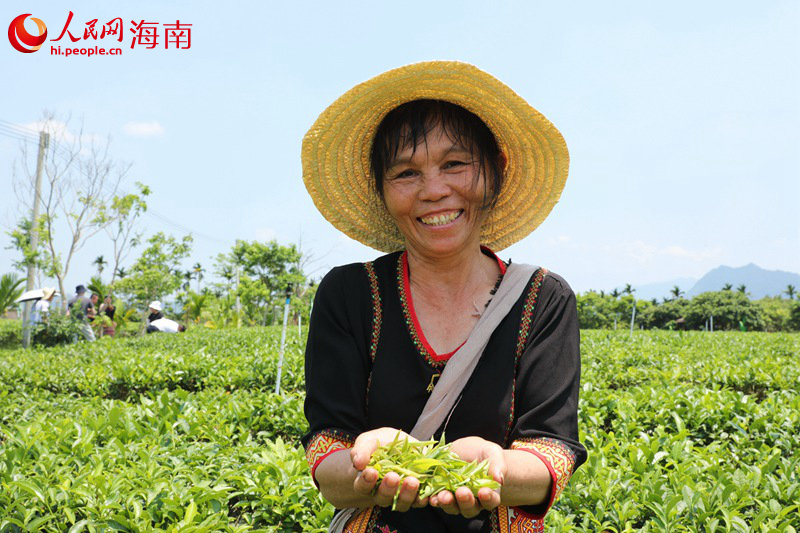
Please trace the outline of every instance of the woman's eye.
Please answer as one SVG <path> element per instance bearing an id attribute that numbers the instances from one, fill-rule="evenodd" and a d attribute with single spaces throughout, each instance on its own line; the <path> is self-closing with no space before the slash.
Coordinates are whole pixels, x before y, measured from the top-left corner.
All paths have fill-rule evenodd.
<path id="1" fill-rule="evenodd" d="M 467 164 L 465 161 L 453 160 L 454 161 L 449 161 L 445 163 L 444 168 L 447 169 L 456 169 L 460 167 L 464 166 Z"/>
<path id="2" fill-rule="evenodd" d="M 401 178 L 410 177 L 414 175 L 414 171 L 410 169 L 400 171 L 393 176 L 393 179 Z"/>

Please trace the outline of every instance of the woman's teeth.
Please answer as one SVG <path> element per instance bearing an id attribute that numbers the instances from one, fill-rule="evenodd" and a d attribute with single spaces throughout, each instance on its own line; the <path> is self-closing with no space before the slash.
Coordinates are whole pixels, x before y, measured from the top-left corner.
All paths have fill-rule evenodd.
<path id="1" fill-rule="evenodd" d="M 459 217 L 464 210 L 459 210 L 444 214 L 436 215 L 428 217 L 420 217 L 420 221 L 427 225 L 437 226 L 446 224 L 452 221 Z"/>

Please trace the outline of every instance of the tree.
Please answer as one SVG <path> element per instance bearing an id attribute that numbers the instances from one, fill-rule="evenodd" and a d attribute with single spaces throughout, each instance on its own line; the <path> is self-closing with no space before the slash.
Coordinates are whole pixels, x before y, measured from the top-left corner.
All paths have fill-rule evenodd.
<path id="1" fill-rule="evenodd" d="M 52 114 L 46 115 L 41 127 L 50 135 L 50 146 L 45 155 L 43 165 L 41 195 L 41 218 L 37 221 L 30 221 L 27 216 L 34 197 L 35 172 L 30 168 L 31 158 L 26 145 L 21 146 L 21 173 L 15 168 L 14 188 L 29 224 L 40 224 L 40 239 L 44 252 L 43 264 L 46 275 L 57 278 L 60 294 L 66 294 L 64 283 L 74 256 L 89 239 L 114 221 L 114 213 L 109 209 L 120 183 L 129 170 L 130 165 L 120 164 L 109 156 L 110 139 L 98 141 L 84 135 L 83 127 L 74 135 L 69 132 L 68 124 L 56 121 Z M 23 250 L 23 255 L 37 254 L 39 250 Z M 66 309 L 66 298 L 62 302 L 62 309 Z"/>
<path id="2" fill-rule="evenodd" d="M 673 297 L 674 299 L 678 299 L 685 294 L 677 285 L 671 289 L 670 293 Z"/>
<path id="3" fill-rule="evenodd" d="M 794 299 L 794 295 L 796 294 L 796 289 L 794 285 L 790 284 L 788 284 L 785 291 L 784 290 L 784 294 L 786 294 L 790 300 Z"/>
<path id="4" fill-rule="evenodd" d="M 742 329 L 759 331 L 764 329 L 765 324 L 761 308 L 750 300 L 742 291 L 719 291 L 703 293 L 694 297 L 686 311 L 686 324 L 689 329 L 702 329 L 709 317 L 714 316 L 714 330 L 735 330 Z"/>
<path id="5" fill-rule="evenodd" d="M 23 290 L 21 286 L 25 281 L 25 279 L 18 277 L 12 273 L 5 273 L 0 279 L 0 315 L 4 313 L 8 308 L 14 305 L 16 299 L 22 294 Z"/>
<path id="6" fill-rule="evenodd" d="M 97 276 L 98 278 L 101 277 L 102 273 L 104 269 L 107 264 L 107 261 L 105 260 L 103 255 L 99 255 L 93 262 L 93 263 L 97 268 L 98 275 Z"/>
<path id="7" fill-rule="evenodd" d="M 742 284 L 737 287 L 737 291 L 742 294 L 746 296 L 748 296 L 748 295 L 745 284 Z"/>
<path id="8" fill-rule="evenodd" d="M 146 241 L 148 246 L 130 268 L 127 276 L 116 281 L 113 287 L 116 292 L 127 295 L 134 304 L 138 305 L 146 310 L 147 303 L 153 300 L 165 299 L 181 287 L 182 279 L 181 263 L 191 253 L 192 237 L 187 235 L 180 241 L 171 236 L 167 236 L 162 231 L 152 236 Z"/>
<path id="9" fill-rule="evenodd" d="M 200 292 L 200 283 L 203 279 L 205 270 L 199 262 L 198 262 L 193 265 L 191 273 L 194 278 L 197 282 L 197 292 Z"/>
<path id="10" fill-rule="evenodd" d="M 722 290 L 727 291 L 733 290 L 732 289 L 732 284 L 728 283 L 727 283 L 723 286 Z"/>
<path id="11" fill-rule="evenodd" d="M 111 283 L 113 284 L 116 278 L 125 276 L 118 273 L 122 270 L 120 265 L 127 257 L 132 248 L 138 245 L 141 239 L 141 233 L 136 233 L 138 218 L 147 210 L 146 197 L 151 194 L 150 188 L 140 182 L 136 182 L 137 192 L 114 197 L 111 203 L 110 212 L 114 222 L 105 228 L 106 232 L 113 243 L 113 266 Z"/>
<path id="12" fill-rule="evenodd" d="M 610 294 L 614 299 L 618 298 L 621 294 L 619 290 L 616 288 L 614 288 L 610 293 Z"/>
<path id="13" fill-rule="evenodd" d="M 216 273 L 229 280 L 233 280 L 237 266 L 240 271 L 238 294 L 245 312 L 252 318 L 260 314 L 262 323 L 266 323 L 266 319 L 274 304 L 282 300 L 287 285 L 292 285 L 294 294 L 301 294 L 306 281 L 301 265 L 302 255 L 295 245 L 282 245 L 274 240 L 265 243 L 256 241 L 250 242 L 238 240 L 229 254 L 220 254 L 216 259 Z"/>
<path id="14" fill-rule="evenodd" d="M 626 283 L 625 287 L 622 292 L 623 294 L 627 294 L 629 295 L 633 294 L 634 291 L 635 293 L 635 289 L 632 288 L 631 284 L 627 283 Z"/>

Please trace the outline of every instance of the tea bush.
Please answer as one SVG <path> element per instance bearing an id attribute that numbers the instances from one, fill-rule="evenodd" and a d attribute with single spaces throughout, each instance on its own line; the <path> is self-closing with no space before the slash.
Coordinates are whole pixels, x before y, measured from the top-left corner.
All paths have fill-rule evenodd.
<path id="1" fill-rule="evenodd" d="M 324 531 L 333 511 L 312 485 L 298 438 L 307 430 L 303 414 L 303 341 L 291 330 L 284 361 L 281 396 L 274 394 L 279 336 L 278 329 L 208 330 L 198 328 L 181 335 L 160 334 L 30 350 L 0 350 L 0 532 L 33 531 Z M 800 490 L 800 334 L 668 332 L 583 331 L 582 336 L 583 373 L 580 418 L 582 438 L 589 451 L 589 461 L 579 469 L 545 521 L 549 531 L 733 531 L 794 532 L 798 527 Z"/>

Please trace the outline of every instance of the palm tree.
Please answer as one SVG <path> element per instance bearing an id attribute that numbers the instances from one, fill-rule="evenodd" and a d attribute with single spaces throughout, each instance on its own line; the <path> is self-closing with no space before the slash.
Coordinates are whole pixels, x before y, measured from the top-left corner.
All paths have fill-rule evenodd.
<path id="1" fill-rule="evenodd" d="M 619 290 L 615 288 L 615 289 L 610 292 L 610 295 L 615 299 L 619 297 L 621 293 L 620 292 Z"/>
<path id="2" fill-rule="evenodd" d="M 796 288 L 793 284 L 788 284 L 784 293 L 788 296 L 790 300 L 794 299 L 794 295 L 796 294 Z"/>
<path id="3" fill-rule="evenodd" d="M 97 266 L 98 276 L 99 277 L 101 276 L 104 269 L 107 264 L 107 261 L 105 260 L 103 255 L 100 255 L 91 263 Z"/>
<path id="4" fill-rule="evenodd" d="M 746 289 L 746 285 L 744 284 L 742 284 L 738 286 L 736 290 L 742 294 L 743 294 L 749 298 L 749 294 Z"/>
<path id="5" fill-rule="evenodd" d="M 673 297 L 673 299 L 678 299 L 685 294 L 679 287 L 680 286 L 674 285 L 670 292 L 670 293 Z"/>
<path id="6" fill-rule="evenodd" d="M 17 298 L 22 294 L 23 290 L 20 286 L 25 282 L 25 278 L 20 278 L 12 273 L 6 273 L 0 279 L 0 314 L 4 313 L 6 309 L 12 306 Z"/>
<path id="7" fill-rule="evenodd" d="M 728 291 L 732 290 L 732 284 L 728 283 L 727 283 L 723 286 L 722 290 L 724 291 Z"/>
<path id="8" fill-rule="evenodd" d="M 199 262 L 195 263 L 192 269 L 192 272 L 197 282 L 197 292 L 200 293 L 200 281 L 204 278 L 203 274 L 205 271 Z"/>
<path id="9" fill-rule="evenodd" d="M 126 269 L 123 267 L 119 267 L 116 272 L 116 276 L 121 279 L 125 277 L 128 273 Z"/>
<path id="10" fill-rule="evenodd" d="M 634 291 L 635 293 L 635 289 L 632 288 L 631 284 L 627 283 L 625 286 L 625 287 L 622 292 L 625 294 L 631 295 Z"/>

